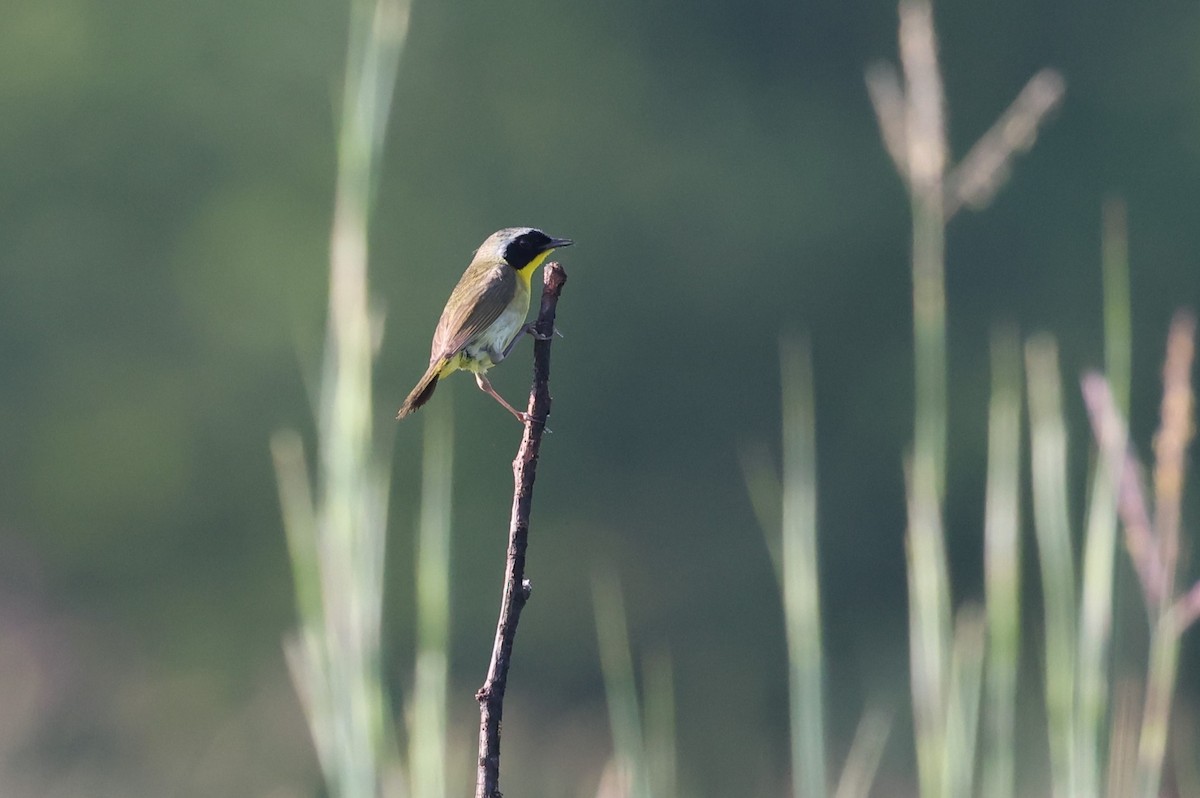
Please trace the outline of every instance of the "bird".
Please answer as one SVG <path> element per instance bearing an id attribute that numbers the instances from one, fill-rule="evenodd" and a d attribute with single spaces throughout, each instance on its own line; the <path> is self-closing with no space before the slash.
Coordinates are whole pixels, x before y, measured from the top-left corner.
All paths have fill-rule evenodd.
<path id="1" fill-rule="evenodd" d="M 517 410 L 495 390 L 486 376 L 487 371 L 506 357 L 525 333 L 535 334 L 533 325 L 525 323 L 530 303 L 532 274 L 555 249 L 572 245 L 571 239 L 551 237 L 535 227 L 510 227 L 496 231 L 482 243 L 448 299 L 433 336 L 429 367 L 398 410 L 397 419 L 403 419 L 429 401 L 439 381 L 457 370 L 472 371 L 479 388 L 497 401 L 523 424 L 529 421 L 529 414 Z"/>

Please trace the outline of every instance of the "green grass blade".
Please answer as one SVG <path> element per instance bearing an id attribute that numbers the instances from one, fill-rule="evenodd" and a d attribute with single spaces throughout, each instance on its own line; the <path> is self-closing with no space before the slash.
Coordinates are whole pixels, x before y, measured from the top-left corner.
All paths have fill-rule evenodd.
<path id="1" fill-rule="evenodd" d="M 317 549 L 317 523 L 302 439 L 295 430 L 282 430 L 271 437 L 271 448 L 292 569 L 295 600 L 299 617 L 307 623 L 319 624 L 322 612 Z"/>
<path id="2" fill-rule="evenodd" d="M 317 402 L 317 436 L 316 502 L 304 498 L 300 485 L 306 483 L 297 441 L 280 435 L 275 446 L 296 584 L 300 629 L 285 645 L 289 666 L 304 708 L 329 794 L 335 798 L 377 798 L 393 752 L 389 745 L 392 725 L 383 683 L 380 645 L 387 506 L 388 460 L 378 449 L 372 425 L 373 320 L 368 301 L 367 266 L 369 211 L 396 66 L 403 43 L 408 6 L 399 0 L 357 1 L 352 7 L 330 250 L 329 304 L 326 343 Z M 313 508 L 310 521 L 298 508 L 306 502 Z"/>
<path id="3" fill-rule="evenodd" d="M 906 537 L 909 610 L 910 672 L 920 794 L 924 798 L 941 798 L 946 795 L 945 760 L 947 749 L 947 690 L 950 662 L 950 610 L 949 587 L 943 534 L 934 474 L 928 463 L 921 469 L 915 463 L 908 468 L 908 533 Z"/>
<path id="4" fill-rule="evenodd" d="M 947 748 L 944 756 L 946 793 L 950 796 L 969 796 L 974 794 L 974 777 L 977 752 L 978 723 L 981 694 L 985 638 L 985 616 L 981 607 L 968 605 L 958 612 L 955 630 L 948 697 Z"/>
<path id="5" fill-rule="evenodd" d="M 793 795 L 797 798 L 825 798 L 827 792 L 824 738 L 823 675 L 818 569 L 815 421 L 811 357 L 808 345 L 785 338 L 781 343 L 781 372 L 783 415 L 783 454 L 782 573 L 784 611 L 788 645 Z"/>
<path id="6" fill-rule="evenodd" d="M 1152 631 L 1150 645 L 1150 658 L 1147 675 L 1146 696 L 1143 712 L 1135 771 L 1135 797 L 1140 798 L 1159 798 L 1170 723 L 1171 705 L 1177 674 L 1179 654 L 1179 625 L 1174 611 L 1169 608 L 1162 615 Z"/>
<path id="7" fill-rule="evenodd" d="M 1099 445 L 1099 450 L 1090 491 L 1083 556 L 1083 584 L 1081 600 L 1078 650 L 1077 759 L 1081 795 L 1099 795 L 1105 768 L 1101 758 L 1107 747 L 1104 742 L 1109 695 L 1109 645 L 1113 620 L 1114 576 L 1117 535 L 1117 493 L 1128 444 L 1124 421 L 1119 414 L 1114 397 L 1104 379 L 1095 373 L 1084 376 L 1082 389 Z"/>
<path id="8" fill-rule="evenodd" d="M 647 776 L 651 795 L 655 798 L 674 798 L 679 794 L 676 734 L 676 709 L 675 705 L 673 667 L 670 654 L 663 650 L 648 658 L 643 667 L 645 691 L 645 728 L 647 768 Z"/>
<path id="9" fill-rule="evenodd" d="M 1112 733 L 1109 742 L 1105 797 L 1110 798 L 1126 798 L 1134 794 L 1134 784 L 1139 730 L 1141 685 L 1131 680 L 1117 681 L 1113 693 Z"/>
<path id="10" fill-rule="evenodd" d="M 1174 774 L 1179 796 L 1200 796 L 1200 765 L 1197 761 L 1196 752 L 1200 750 L 1200 741 L 1196 737 L 1197 717 L 1194 706 L 1183 705 L 1178 708 L 1184 717 L 1174 727 L 1172 758 L 1174 765 Z"/>
<path id="11" fill-rule="evenodd" d="M 1187 599 L 1174 595 L 1181 547 L 1183 488 L 1186 483 L 1187 453 L 1195 432 L 1193 412 L 1195 399 L 1191 381 L 1195 353 L 1196 319 L 1190 311 L 1178 311 L 1173 319 L 1168 336 L 1163 375 L 1163 392 L 1160 428 L 1154 439 L 1155 461 L 1154 478 L 1155 500 L 1154 529 L 1160 551 L 1159 598 L 1152 635 L 1136 775 L 1137 796 L 1156 798 L 1162 777 L 1179 658 L 1180 636 L 1191 619 Z"/>
<path id="12" fill-rule="evenodd" d="M 1131 386 L 1132 337 L 1127 211 L 1123 199 L 1112 197 L 1105 202 L 1103 212 L 1102 237 L 1102 277 L 1104 304 L 1105 371 L 1119 414 L 1128 418 Z"/>
<path id="13" fill-rule="evenodd" d="M 877 709 L 866 711 L 860 720 L 835 793 L 833 798 L 868 798 L 872 786 L 891 730 L 892 722 L 891 714 Z"/>
<path id="14" fill-rule="evenodd" d="M 1014 736 L 1020 639 L 1020 572 L 1021 552 L 1020 529 L 1021 373 L 1019 340 L 1013 330 L 995 332 L 992 339 L 992 394 L 989 412 L 988 463 L 984 533 L 987 646 L 984 746 L 988 754 L 982 760 L 981 786 L 983 798 L 1012 798 L 1014 794 Z"/>
<path id="15" fill-rule="evenodd" d="M 409 744 L 408 768 L 411 781 L 411 794 L 425 798 L 444 798 L 447 794 L 447 700 L 450 582 L 450 548 L 454 435 L 452 402 L 443 401 L 429 406 L 425 420 L 425 437 L 422 467 L 422 485 L 416 566 L 417 608 L 417 653 Z"/>
<path id="16" fill-rule="evenodd" d="M 1067 435 L 1062 413 L 1061 385 L 1056 344 L 1047 336 L 1038 336 L 1027 342 L 1026 356 L 1031 434 L 1033 504 L 1045 617 L 1045 650 L 1044 671 L 1047 717 L 1054 798 L 1075 798 L 1077 791 L 1075 684 L 1076 663 L 1075 586 L 1067 487 Z"/>
<path id="17" fill-rule="evenodd" d="M 945 273 L 945 202 L 944 179 L 948 160 L 943 85 L 938 62 L 932 5 L 928 0 L 907 0 L 900 4 L 899 50 L 904 74 L 906 165 L 912 220 L 912 265 L 915 366 L 915 438 L 914 461 L 917 472 L 929 468 L 938 507 L 944 495 L 947 436 L 947 369 Z"/>
<path id="18" fill-rule="evenodd" d="M 597 575 L 593 581 L 593 602 L 600 655 L 614 747 L 614 759 L 618 780 L 627 798 L 651 798 L 646 765 L 646 751 L 622 594 L 615 577 L 610 575 Z"/>
<path id="19" fill-rule="evenodd" d="M 781 541 L 783 488 L 778 473 L 771 463 L 765 446 L 746 446 L 741 448 L 739 458 L 747 491 L 755 517 L 763 533 L 777 583 L 782 591 L 783 558 Z"/>

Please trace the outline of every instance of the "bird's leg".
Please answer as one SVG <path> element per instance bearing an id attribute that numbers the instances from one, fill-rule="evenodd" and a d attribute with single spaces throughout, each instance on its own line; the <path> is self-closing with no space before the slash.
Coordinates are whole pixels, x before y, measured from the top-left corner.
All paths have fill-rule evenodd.
<path id="1" fill-rule="evenodd" d="M 529 423 L 530 417 L 528 413 L 517 410 L 502 397 L 493 387 L 484 374 L 476 372 L 475 377 L 478 387 L 483 391 L 492 397 L 511 413 L 523 424 Z"/>

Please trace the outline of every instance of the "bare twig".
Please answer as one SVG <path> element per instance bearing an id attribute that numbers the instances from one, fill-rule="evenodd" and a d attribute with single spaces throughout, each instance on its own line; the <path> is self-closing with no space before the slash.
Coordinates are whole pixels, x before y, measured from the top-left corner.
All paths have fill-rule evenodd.
<path id="1" fill-rule="evenodd" d="M 500 733 L 504 696 L 519 616 L 531 592 L 530 584 L 524 577 L 526 552 L 532 497 L 540 446 L 551 404 L 549 389 L 550 346 L 552 342 L 557 302 L 566 279 L 565 271 L 556 262 L 545 267 L 543 296 L 535 328 L 538 339 L 535 344 L 533 378 L 527 410 L 529 417 L 513 467 L 514 473 L 514 492 L 502 602 L 487 679 L 476 694 L 481 713 L 476 793 L 476 798 L 499 798 Z"/>

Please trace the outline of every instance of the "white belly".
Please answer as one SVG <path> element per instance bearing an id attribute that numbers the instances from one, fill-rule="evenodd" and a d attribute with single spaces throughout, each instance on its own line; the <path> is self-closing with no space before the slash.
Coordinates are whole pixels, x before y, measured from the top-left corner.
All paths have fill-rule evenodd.
<path id="1" fill-rule="evenodd" d="M 515 307 L 509 306 L 488 329 L 479 335 L 476 341 L 466 346 L 464 351 L 471 363 L 463 364 L 469 371 L 485 371 L 503 358 L 502 354 L 514 337 L 525 323 L 528 307 Z"/>

